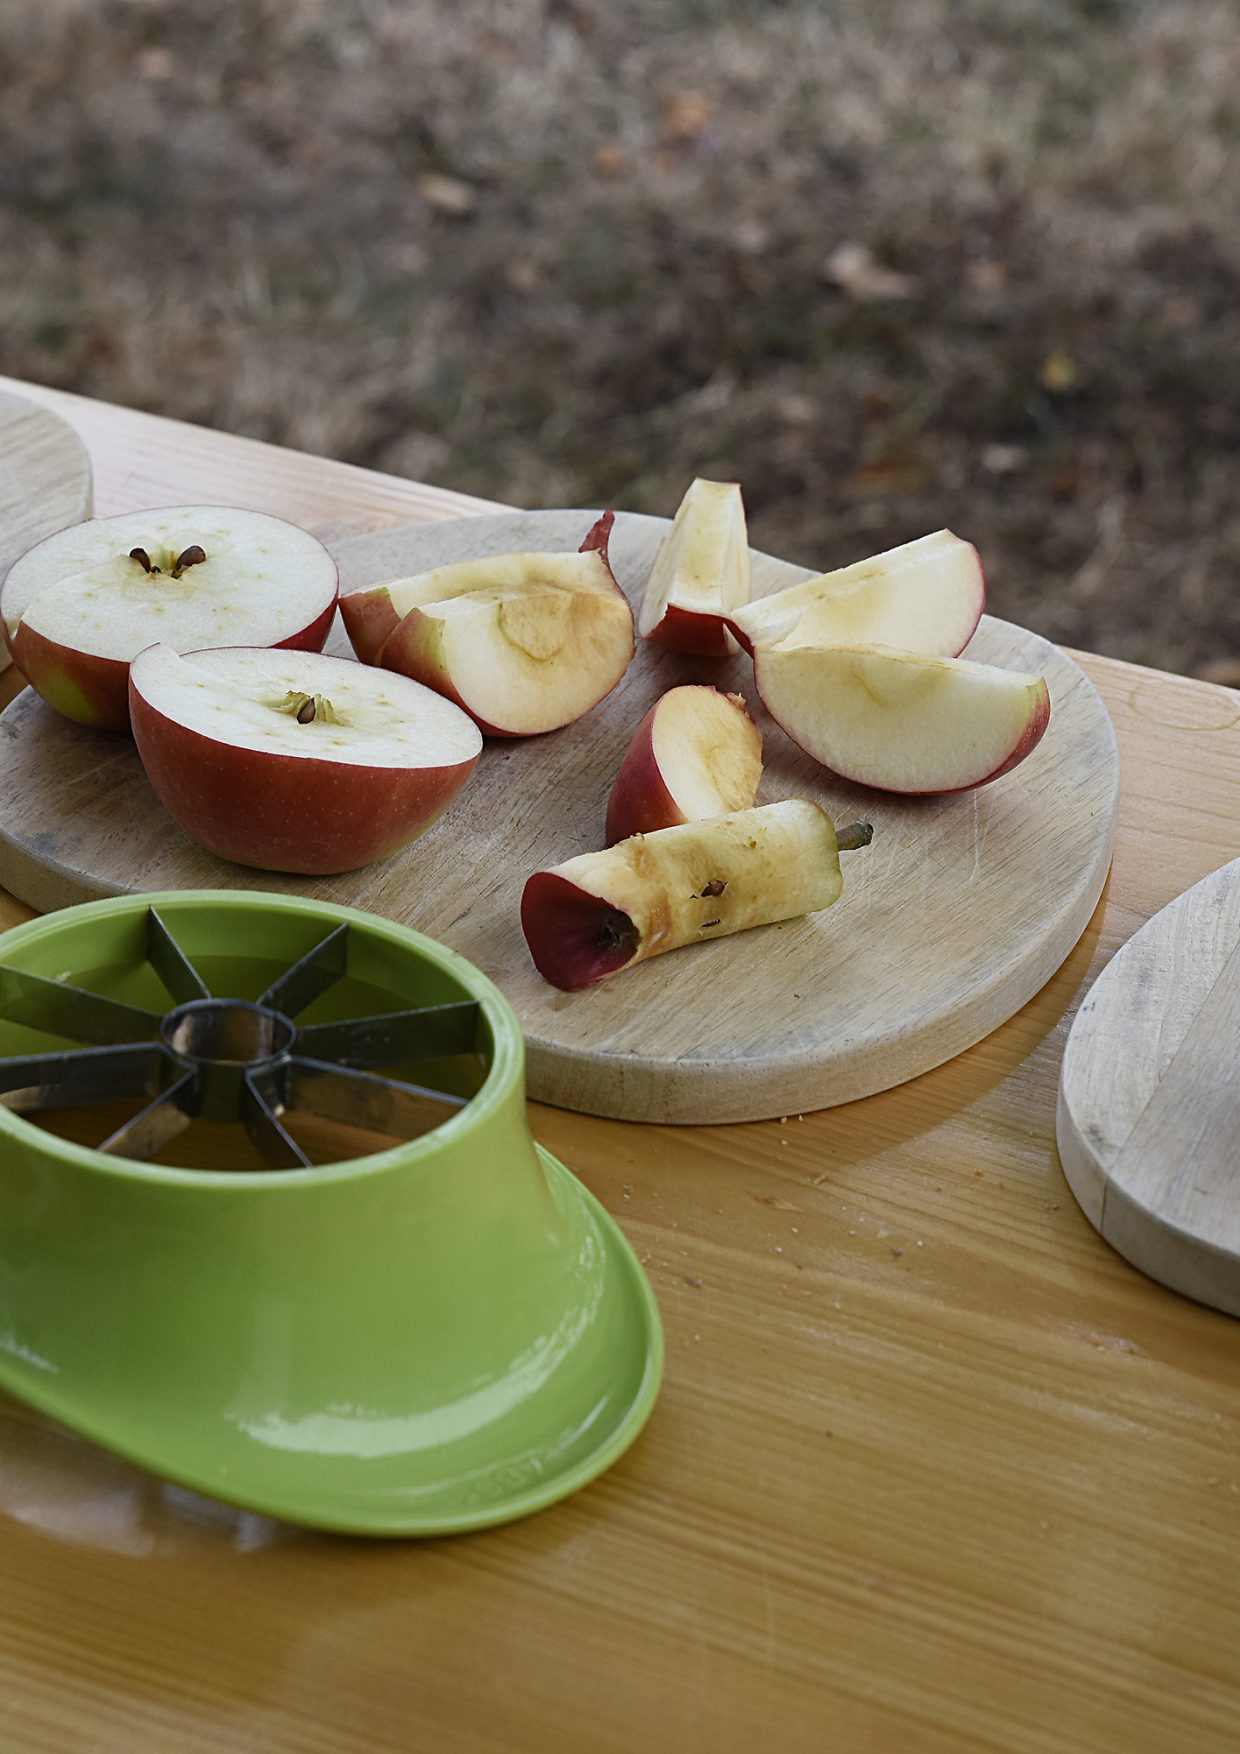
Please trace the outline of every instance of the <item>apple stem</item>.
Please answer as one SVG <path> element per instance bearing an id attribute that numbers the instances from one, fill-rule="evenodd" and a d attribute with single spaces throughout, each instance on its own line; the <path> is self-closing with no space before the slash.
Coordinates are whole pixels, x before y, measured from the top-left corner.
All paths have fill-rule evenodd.
<path id="1" fill-rule="evenodd" d="M 862 849 L 871 844 L 873 837 L 873 827 L 869 822 L 858 821 L 849 825 L 837 833 L 837 849 L 842 852 Z"/>

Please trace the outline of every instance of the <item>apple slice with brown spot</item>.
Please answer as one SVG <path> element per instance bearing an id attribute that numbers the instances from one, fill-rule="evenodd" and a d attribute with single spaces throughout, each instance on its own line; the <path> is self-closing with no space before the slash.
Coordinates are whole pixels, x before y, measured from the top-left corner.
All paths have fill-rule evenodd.
<path id="1" fill-rule="evenodd" d="M 608 510 L 590 528 L 578 552 L 514 552 L 455 562 L 417 575 L 392 579 L 349 593 L 340 599 L 341 619 L 354 650 L 363 663 L 380 664 L 384 645 L 411 610 L 480 592 L 503 593 L 508 600 L 523 592 L 552 587 L 567 591 L 619 592 L 608 558 L 608 542 L 615 515 Z"/>
<path id="2" fill-rule="evenodd" d="M 869 844 L 870 826 L 857 823 L 837 837 L 831 818 L 818 805 L 796 798 L 641 835 L 533 874 L 523 888 L 521 923 L 536 968 L 548 982 L 566 991 L 578 990 L 664 952 L 829 908 L 842 891 L 839 850 Z"/>
<path id="3" fill-rule="evenodd" d="M 786 642 L 754 649 L 755 679 L 764 704 L 774 719 L 802 749 L 836 774 L 869 787 L 910 795 L 944 793 L 974 788 L 1007 774 L 1032 752 L 1048 727 L 1051 703 L 1045 678 L 971 662 L 877 648 L 813 647 Z"/>
<path id="4" fill-rule="evenodd" d="M 985 579 L 976 549 L 947 530 L 942 530 L 837 571 L 826 573 L 758 599 L 734 611 L 727 619 L 739 642 L 751 653 L 758 644 L 791 644 L 881 646 L 933 656 L 954 657 L 962 652 L 976 629 L 985 605 Z"/>
<path id="5" fill-rule="evenodd" d="M 690 485 L 656 554 L 639 615 L 640 636 L 680 652 L 707 657 L 725 657 L 738 649 L 727 624 L 728 614 L 749 601 L 751 586 L 750 561 L 745 514 L 739 485 L 698 479 Z"/>
<path id="6" fill-rule="evenodd" d="M 762 740 L 742 697 L 704 685 L 684 685 L 668 691 L 648 712 L 634 733 L 613 784 L 606 816 L 606 843 L 704 818 L 716 817 L 753 806 L 762 772 Z"/>
<path id="7" fill-rule="evenodd" d="M 513 556 L 467 564 L 467 575 L 452 567 L 424 576 L 417 592 L 422 600 L 407 609 L 380 649 L 380 664 L 437 690 L 467 711 L 486 734 L 507 737 L 534 735 L 560 728 L 591 710 L 620 681 L 634 653 L 633 614 L 606 561 L 606 536 L 612 520 L 609 512 L 589 534 L 585 550 L 577 555 Z"/>

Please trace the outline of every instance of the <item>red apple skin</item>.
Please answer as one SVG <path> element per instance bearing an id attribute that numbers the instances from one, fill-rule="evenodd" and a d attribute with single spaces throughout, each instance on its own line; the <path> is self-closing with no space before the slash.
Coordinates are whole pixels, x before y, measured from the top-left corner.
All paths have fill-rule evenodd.
<path id="1" fill-rule="evenodd" d="M 612 845 L 635 834 L 678 825 L 686 821 L 683 813 L 666 786 L 654 753 L 653 741 L 658 702 L 644 717 L 633 736 L 614 781 L 608 804 L 605 829 L 605 844 Z"/>
<path id="2" fill-rule="evenodd" d="M 579 991 L 624 968 L 636 952 L 636 934 L 630 917 L 556 873 L 546 871 L 533 874 L 524 887 L 521 904 L 521 924 L 535 967 L 545 980 L 563 991 Z"/>
<path id="3" fill-rule="evenodd" d="M 374 666 L 379 665 L 383 646 L 399 625 L 400 619 L 393 607 L 386 585 L 341 596 L 339 603 L 341 616 L 346 634 L 358 659 L 363 663 Z"/>
<path id="4" fill-rule="evenodd" d="M 159 801 L 190 839 L 216 855 L 250 867 L 308 875 L 329 875 L 351 870 L 394 854 L 426 830 L 448 807 L 475 769 L 477 759 L 441 767 L 403 770 L 284 756 L 244 749 L 203 736 L 158 712 L 131 685 L 130 716 L 139 756 Z"/>
<path id="5" fill-rule="evenodd" d="M 579 552 L 584 553 L 595 551 L 599 552 L 614 582 L 615 576 L 609 557 L 609 544 L 614 524 L 615 514 L 613 509 L 607 509 L 599 517 L 589 531 L 580 546 Z"/>
<path id="6" fill-rule="evenodd" d="M 733 654 L 733 648 L 729 641 L 729 624 L 725 617 L 692 612 L 669 602 L 659 623 L 644 638 L 651 643 L 680 653 L 707 658 L 724 658 Z"/>
<path id="7" fill-rule="evenodd" d="M 14 660 L 36 692 L 62 715 L 84 726 L 119 733 L 130 731 L 129 662 L 97 656 L 71 648 L 50 639 L 21 622 L 9 643 Z M 335 617 L 335 600 L 305 629 L 278 644 L 275 649 L 321 651 Z"/>

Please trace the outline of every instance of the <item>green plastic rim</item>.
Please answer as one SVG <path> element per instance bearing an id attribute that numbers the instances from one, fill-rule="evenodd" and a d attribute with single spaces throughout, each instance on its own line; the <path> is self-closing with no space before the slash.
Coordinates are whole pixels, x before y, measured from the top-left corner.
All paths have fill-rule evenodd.
<path id="1" fill-rule="evenodd" d="M 304 954 L 327 929 L 350 925 L 347 976 L 308 1007 L 305 1017 L 327 1022 L 356 1010 L 477 1001 L 484 1045 L 482 1080 L 453 1115 L 420 1137 L 361 1156 L 283 1170 L 172 1167 L 118 1157 L 60 1138 L 0 1103 L 0 1384 L 41 1411 L 161 1476 L 250 1510 L 340 1532 L 402 1536 L 478 1529 L 530 1513 L 575 1492 L 613 1463 L 640 1432 L 659 1392 L 663 1337 L 655 1298 L 630 1246 L 604 1207 L 528 1134 L 521 1030 L 498 988 L 459 955 L 408 929 L 350 908 L 267 893 L 188 891 L 106 899 L 32 921 L 0 936 L 0 966 L 166 1010 L 169 997 L 139 950 L 146 911 L 154 905 L 190 961 L 227 972 L 233 991 L 206 979 L 214 996 L 252 1000 L 279 964 Z M 58 1044 L 0 1017 L 0 1055 L 50 1051 Z"/>

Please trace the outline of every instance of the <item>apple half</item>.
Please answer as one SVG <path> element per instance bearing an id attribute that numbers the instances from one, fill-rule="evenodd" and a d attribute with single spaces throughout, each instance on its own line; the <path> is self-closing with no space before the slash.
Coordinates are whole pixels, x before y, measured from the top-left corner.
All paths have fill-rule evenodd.
<path id="1" fill-rule="evenodd" d="M 869 825 L 857 824 L 837 838 L 831 818 L 818 805 L 796 798 L 641 835 L 533 874 L 524 886 L 520 920 L 536 969 L 550 984 L 567 991 L 580 990 L 663 952 L 826 909 L 842 890 L 839 850 L 869 844 Z"/>
<path id="2" fill-rule="evenodd" d="M 1036 747 L 1051 717 L 1049 691 L 1043 676 L 1009 671 L 968 661 L 864 647 L 802 646 L 785 642 L 754 649 L 755 679 L 766 710 L 802 749 L 836 774 L 866 786 L 908 795 L 954 792 L 977 787 L 1008 773 Z"/>
<path id="3" fill-rule="evenodd" d="M 955 657 L 965 648 L 981 617 L 985 602 L 985 579 L 976 548 L 944 529 L 849 566 L 780 590 L 737 609 L 729 617 L 729 626 L 749 653 L 762 643 L 881 646 L 933 656 Z"/>
<path id="4" fill-rule="evenodd" d="M 751 588 L 750 557 L 745 516 L 739 484 L 698 479 L 691 483 L 658 550 L 644 594 L 638 622 L 641 637 L 681 652 L 706 657 L 726 657 L 737 649 L 728 625 L 730 613 L 749 601 Z"/>
<path id="5" fill-rule="evenodd" d="M 257 648 L 225 648 L 180 655 L 170 645 L 156 644 L 139 653 L 129 669 L 130 715 L 139 757 L 159 800 L 188 837 L 211 852 L 245 866 L 309 875 L 340 873 L 388 856 L 418 837 L 442 814 L 474 771 L 483 743 L 476 724 L 457 707 L 412 680 L 320 654 Z"/>
<path id="6" fill-rule="evenodd" d="M 179 651 L 228 644 L 320 650 L 330 629 L 339 590 L 336 563 L 324 545 L 303 529 L 261 512 L 211 506 L 182 506 L 89 520 L 46 537 L 13 563 L 0 590 L 0 615 L 11 654 L 31 685 L 58 711 L 78 723 L 116 731 L 128 730 L 128 669 L 133 656 L 156 639 Z"/>
<path id="7" fill-rule="evenodd" d="M 436 690 L 468 712 L 485 734 L 506 737 L 528 736 L 555 730 L 585 715 L 618 684 L 634 653 L 633 613 L 614 577 L 606 555 L 612 514 L 608 512 L 592 529 L 578 555 L 505 555 L 461 563 L 385 587 L 396 624 L 378 646 L 377 663 Z M 373 650 L 377 628 L 356 608 L 345 611 L 345 625 L 360 655 Z"/>
<path id="8" fill-rule="evenodd" d="M 762 772 L 762 739 L 741 696 L 721 692 L 708 685 L 683 685 L 665 693 L 643 718 L 632 738 L 612 786 L 606 817 L 606 843 L 701 819 L 720 816 L 753 806 Z"/>

